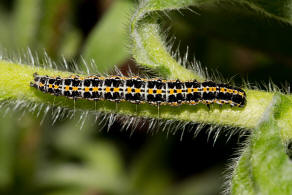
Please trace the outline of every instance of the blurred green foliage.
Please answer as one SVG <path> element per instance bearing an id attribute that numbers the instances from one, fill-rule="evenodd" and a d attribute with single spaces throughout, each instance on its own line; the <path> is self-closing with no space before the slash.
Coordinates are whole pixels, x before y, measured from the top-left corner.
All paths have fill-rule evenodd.
<path id="1" fill-rule="evenodd" d="M 174 142 L 172 138 L 165 139 L 166 134 L 150 136 L 143 129 L 139 129 L 146 137 L 143 144 L 135 150 L 125 143 L 132 141 L 128 132 L 121 132 L 127 136 L 124 142 L 115 133 L 105 132 L 103 125 L 95 128 L 89 125 L 94 118 L 87 119 L 84 125 L 75 120 L 64 120 L 52 125 L 49 116 L 45 117 L 40 125 L 41 115 L 38 120 L 35 113 L 14 111 L 7 107 L 1 109 L 0 128 L 0 194 L 141 194 L 145 195 L 160 194 L 207 194 L 216 194 L 221 190 L 222 180 L 219 176 L 222 169 L 220 159 L 212 164 L 212 169 L 205 171 L 193 171 L 200 174 L 192 174 L 191 170 L 187 169 L 190 175 L 179 177 L 177 173 L 185 168 L 183 163 L 178 171 L 171 169 L 168 155 Z M 174 52 L 176 47 L 183 55 L 188 49 L 190 62 L 195 57 L 207 67 L 219 70 L 225 78 L 237 74 L 249 78 L 251 82 L 262 80 L 267 81 L 270 74 L 277 84 L 290 79 L 291 66 L 291 41 L 290 36 L 291 1 L 251 1 L 263 8 L 255 15 L 249 6 L 235 2 L 221 1 L 226 3 L 221 5 L 210 3 L 198 8 L 192 6 L 192 11 L 184 10 L 180 12 L 160 13 L 161 23 L 166 27 L 162 31 L 176 36 L 176 40 L 170 40 Z M 92 1 L 89 5 L 96 15 L 83 18 L 84 12 L 80 12 L 80 7 L 88 2 L 80 0 L 73 1 L 65 0 L 6 0 L 0 2 L 0 47 L 14 53 L 23 53 L 28 46 L 35 53 L 43 54 L 44 49 L 52 59 L 57 61 L 64 56 L 69 62 L 82 63 L 81 55 L 86 60 L 94 60 L 100 71 L 110 71 L 114 65 L 122 65 L 129 60 L 129 38 L 127 26 L 136 4 L 134 0 L 122 0 Z M 268 11 L 274 17 L 285 17 L 277 22 L 261 14 L 262 9 Z M 189 153 L 190 158 L 194 158 L 196 163 L 202 161 L 201 157 L 194 153 Z M 117 123 L 110 131 L 120 131 L 121 123 Z M 204 148 L 198 148 L 206 153 Z M 193 164 L 195 168 L 200 166 Z"/>
<path id="2" fill-rule="evenodd" d="M 111 65 L 119 64 L 129 57 L 128 47 L 130 47 L 128 41 L 129 37 L 128 36 L 129 20 L 131 16 L 131 12 L 134 8 L 133 2 L 129 1 L 115 1 L 111 8 L 95 28 L 88 38 L 85 44 L 82 54 L 86 60 L 94 59 L 97 65 L 100 72 L 108 72 L 112 66 Z"/>
<path id="3" fill-rule="evenodd" d="M 155 136 L 149 139 L 145 145 L 134 156 L 131 161 L 125 161 L 125 157 L 120 156 L 125 153 L 121 150 L 121 142 L 112 140 L 101 135 L 89 123 L 81 124 L 77 122 L 67 121 L 63 121 L 51 126 L 51 120 L 46 118 L 41 126 L 39 121 L 35 121 L 35 115 L 10 112 L 5 113 L 1 112 L 0 131 L 0 190 L 1 194 L 97 194 L 143 194 L 147 195 L 158 194 L 213 194 L 218 192 L 219 187 L 218 172 L 217 168 L 213 170 L 188 179 L 184 182 L 179 182 L 177 186 L 172 186 L 174 176 L 167 167 L 165 159 L 170 141 L 165 140 L 164 136 Z M 212 189 L 209 185 L 213 185 Z"/>

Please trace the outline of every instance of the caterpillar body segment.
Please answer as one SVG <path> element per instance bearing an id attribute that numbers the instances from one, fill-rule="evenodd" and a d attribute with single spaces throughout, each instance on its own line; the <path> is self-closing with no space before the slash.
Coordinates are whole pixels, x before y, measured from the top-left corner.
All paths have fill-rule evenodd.
<path id="1" fill-rule="evenodd" d="M 242 89 L 225 84 L 218 84 L 212 81 L 199 82 L 195 80 L 191 81 L 170 80 L 154 79 L 145 79 L 138 77 L 128 77 L 114 76 L 104 77 L 94 76 L 80 77 L 76 75 L 68 77 L 59 77 L 41 76 L 34 72 L 34 82 L 31 82 L 31 86 L 45 93 L 49 93 L 56 96 L 65 96 L 72 99 L 83 99 L 99 101 L 106 100 L 117 102 L 126 101 L 137 104 L 142 103 L 147 103 L 155 105 L 170 105 L 175 106 L 185 104 L 195 105 L 200 103 L 208 105 L 215 103 L 220 105 L 227 104 L 231 105 L 231 106 L 244 107 L 246 103 L 246 93 Z"/>

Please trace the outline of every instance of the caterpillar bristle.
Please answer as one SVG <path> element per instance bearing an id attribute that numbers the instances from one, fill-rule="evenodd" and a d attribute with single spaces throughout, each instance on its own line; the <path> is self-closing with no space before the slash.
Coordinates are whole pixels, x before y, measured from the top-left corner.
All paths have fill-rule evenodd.
<path id="1" fill-rule="evenodd" d="M 183 104 L 195 105 L 201 103 L 206 105 L 210 110 L 210 105 L 215 103 L 220 105 L 224 104 L 228 104 L 231 106 L 244 107 L 246 103 L 246 94 L 242 89 L 225 84 L 218 84 L 212 81 L 197 82 L 196 80 L 183 82 L 179 80 L 164 80 L 160 78 L 154 78 L 148 79 L 137 77 L 139 76 L 128 77 L 117 75 L 113 75 L 105 77 L 91 76 L 82 77 L 78 75 L 73 75 L 63 78 L 59 76 L 55 77 L 45 76 L 40 76 L 36 73 L 33 73 L 35 82 L 30 85 L 45 93 L 49 93 L 56 96 L 65 96 L 70 99 L 75 99 L 100 100 L 98 101 L 107 100 L 117 102 L 127 101 L 136 104 L 143 103 L 147 103 L 158 106 L 161 105 L 166 105 L 177 106 Z"/>

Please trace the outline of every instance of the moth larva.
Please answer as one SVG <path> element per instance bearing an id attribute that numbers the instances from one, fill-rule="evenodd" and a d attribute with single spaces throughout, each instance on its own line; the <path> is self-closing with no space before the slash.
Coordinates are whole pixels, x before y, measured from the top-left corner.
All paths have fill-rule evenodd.
<path id="1" fill-rule="evenodd" d="M 65 96 L 72 99 L 83 99 L 99 101 L 106 100 L 117 102 L 126 101 L 137 104 L 142 103 L 147 103 L 155 105 L 169 105 L 176 106 L 182 104 L 186 104 L 195 105 L 199 103 L 205 104 L 207 105 L 215 103 L 220 105 L 224 104 L 228 104 L 232 106 L 243 107 L 246 103 L 246 93 L 242 89 L 225 84 L 218 84 L 212 81 L 199 82 L 195 80 L 191 81 L 170 80 L 156 79 L 146 79 L 138 77 L 108 76 L 110 77 L 89 76 L 83 77 L 76 75 L 68 77 L 59 77 L 41 76 L 34 72 L 34 81 L 30 85 L 46 93 L 49 93 L 56 96 Z"/>

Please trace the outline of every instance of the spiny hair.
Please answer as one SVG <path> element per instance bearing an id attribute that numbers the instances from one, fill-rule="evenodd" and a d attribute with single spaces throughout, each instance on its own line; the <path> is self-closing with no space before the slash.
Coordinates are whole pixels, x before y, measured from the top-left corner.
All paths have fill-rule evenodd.
<path id="1" fill-rule="evenodd" d="M 134 115 L 130 116 L 126 115 L 122 115 L 115 113 L 110 113 L 88 110 L 83 110 L 77 109 L 73 110 L 69 108 L 60 107 L 56 105 L 50 105 L 43 103 L 27 102 L 29 101 L 18 99 L 20 100 L 8 100 L 1 103 L 2 107 L 8 108 L 10 104 L 13 110 L 23 110 L 25 113 L 27 109 L 36 114 L 37 117 L 42 116 L 42 121 L 47 114 L 52 120 L 53 125 L 58 119 L 73 118 L 75 113 L 80 117 L 81 123 L 89 117 L 85 116 L 93 116 L 99 124 L 104 124 L 109 129 L 112 124 L 116 121 L 123 123 L 121 130 L 136 129 L 141 126 L 144 126 L 150 132 L 154 131 L 153 129 L 160 126 L 163 131 L 170 133 L 176 133 L 181 130 L 181 137 L 183 137 L 183 132 L 189 128 L 194 129 L 194 135 L 197 135 L 203 127 L 208 127 L 210 132 L 216 132 L 214 138 L 217 138 L 223 127 L 219 128 L 219 126 L 215 124 L 199 124 L 189 121 L 171 120 L 155 118 L 139 117 Z M 18 54 L 14 55 L 6 51 L 1 51 L 1 59 L 22 64 L 28 64 L 37 67 L 41 67 L 47 69 L 55 69 L 65 71 L 70 71 L 74 70 L 77 74 L 96 74 L 96 65 L 93 60 L 88 62 L 81 58 L 82 63 L 81 67 L 76 62 L 70 63 L 63 58 L 57 62 L 49 58 L 45 51 L 42 56 L 36 53 L 33 53 L 29 48 L 27 51 L 18 52 Z M 115 67 L 113 71 L 116 75 L 124 76 L 119 69 Z M 133 76 L 137 76 L 130 69 L 126 75 Z M 196 69 L 200 68 L 199 64 L 195 62 Z M 108 74 L 98 74 L 102 76 L 108 76 Z M 143 77 L 147 78 L 147 73 L 143 75 Z M 200 70 L 203 74 L 204 70 Z"/>

